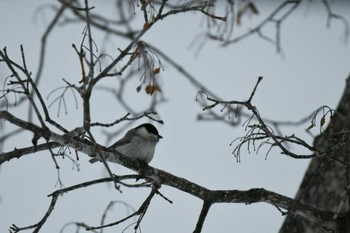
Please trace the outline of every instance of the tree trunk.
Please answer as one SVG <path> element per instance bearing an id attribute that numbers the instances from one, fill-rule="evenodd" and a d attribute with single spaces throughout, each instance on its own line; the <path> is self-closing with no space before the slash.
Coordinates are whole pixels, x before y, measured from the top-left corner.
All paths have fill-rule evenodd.
<path id="1" fill-rule="evenodd" d="M 350 160 L 350 141 L 349 143 L 350 131 L 350 75 L 346 81 L 345 90 L 333 117 L 324 133 L 315 138 L 314 145 L 318 150 L 327 152 L 327 156 L 322 156 L 312 159 L 297 193 L 295 199 L 314 206 L 320 209 L 329 210 L 335 213 L 335 220 L 337 217 L 337 233 L 341 233 L 350 232 L 350 216 L 349 212 L 350 182 L 349 166 Z M 286 218 L 280 230 L 280 233 L 287 233 L 296 232 L 300 233 L 323 232 L 328 232 L 321 222 L 312 222 L 297 215 L 289 214 Z"/>

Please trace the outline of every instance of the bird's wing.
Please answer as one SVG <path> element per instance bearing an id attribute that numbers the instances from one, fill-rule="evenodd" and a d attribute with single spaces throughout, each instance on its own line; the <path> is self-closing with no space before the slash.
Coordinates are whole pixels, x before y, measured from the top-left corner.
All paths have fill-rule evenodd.
<path id="1" fill-rule="evenodd" d="M 130 135 L 129 131 L 124 137 L 113 144 L 108 148 L 113 149 L 115 149 L 120 146 L 123 145 L 125 145 L 131 143 L 131 137 L 129 137 L 129 133 Z"/>

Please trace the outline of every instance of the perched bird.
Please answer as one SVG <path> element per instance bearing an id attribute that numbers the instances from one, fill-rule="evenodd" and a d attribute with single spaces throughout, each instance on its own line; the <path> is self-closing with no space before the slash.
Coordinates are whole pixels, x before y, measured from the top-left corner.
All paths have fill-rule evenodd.
<path id="1" fill-rule="evenodd" d="M 153 159 L 154 154 L 156 145 L 159 139 L 163 138 L 158 132 L 158 131 L 154 125 L 147 123 L 138 126 L 128 131 L 123 138 L 122 138 L 108 148 L 115 150 L 129 158 L 135 160 L 139 160 L 148 163 Z M 117 158 L 111 157 L 104 158 L 106 161 L 115 162 Z M 96 157 L 89 160 L 91 164 L 100 160 L 101 159 Z"/>

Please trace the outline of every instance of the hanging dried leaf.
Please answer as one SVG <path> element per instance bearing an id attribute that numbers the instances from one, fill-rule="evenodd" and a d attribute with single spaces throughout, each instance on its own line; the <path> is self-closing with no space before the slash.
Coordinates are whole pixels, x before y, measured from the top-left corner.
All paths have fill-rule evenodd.
<path id="1" fill-rule="evenodd" d="M 154 91 L 154 87 L 151 85 L 147 85 L 145 88 L 146 93 L 150 95 L 152 95 Z"/>
<path id="2" fill-rule="evenodd" d="M 145 30 L 148 30 L 150 27 L 149 23 L 146 22 L 143 26 L 144 31 Z"/>
<path id="3" fill-rule="evenodd" d="M 161 92 L 161 90 L 159 86 L 157 85 L 154 85 L 153 87 L 155 92 L 156 91 Z"/>
<path id="4" fill-rule="evenodd" d="M 325 116 L 323 116 L 320 120 L 320 126 L 322 127 L 324 125 L 325 121 Z"/>
<path id="5" fill-rule="evenodd" d="M 258 9 L 257 8 L 254 3 L 250 2 L 250 4 L 249 2 L 247 6 L 254 14 L 258 15 L 259 13 Z"/>
<path id="6" fill-rule="evenodd" d="M 160 67 L 157 68 L 156 67 L 153 71 L 154 76 L 155 75 L 159 73 L 160 71 Z"/>
<path id="7" fill-rule="evenodd" d="M 137 86 L 136 90 L 138 91 L 136 92 L 140 92 L 141 88 L 141 85 Z"/>
<path id="8" fill-rule="evenodd" d="M 315 128 L 315 124 L 311 123 L 311 124 L 306 130 L 308 131 L 311 130 L 314 126 Z"/>
<path id="9" fill-rule="evenodd" d="M 254 3 L 252 2 L 248 2 L 243 8 L 239 9 L 238 13 L 237 11 L 236 21 L 237 25 L 241 25 L 242 20 L 242 16 L 245 14 L 252 12 L 253 14 L 258 15 L 259 13 L 258 9 Z"/>

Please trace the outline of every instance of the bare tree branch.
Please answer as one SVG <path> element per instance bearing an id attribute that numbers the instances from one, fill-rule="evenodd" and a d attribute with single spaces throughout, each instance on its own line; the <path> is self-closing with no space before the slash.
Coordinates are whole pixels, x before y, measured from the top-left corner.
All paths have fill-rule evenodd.
<path id="1" fill-rule="evenodd" d="M 48 134 L 49 139 L 59 144 L 64 145 L 81 152 L 90 155 L 98 153 L 103 157 L 107 157 L 111 154 L 117 158 L 116 161 L 120 164 L 135 171 L 140 173 L 142 176 L 155 181 L 160 184 L 170 186 L 190 194 L 199 198 L 206 202 L 213 203 L 241 203 L 250 204 L 260 202 L 264 202 L 287 210 L 291 213 L 297 214 L 313 221 L 321 221 L 328 226 L 333 228 L 334 222 L 333 218 L 334 213 L 327 211 L 323 211 L 273 192 L 262 189 L 253 189 L 245 191 L 233 190 L 210 190 L 180 177 L 178 177 L 164 171 L 142 164 L 120 155 L 116 152 L 96 144 L 95 145 L 75 137 L 67 135 L 58 135 L 52 132 Z M 43 136 L 49 133 L 36 126 L 23 121 L 15 117 L 8 112 L 0 111 L 0 119 L 5 119 L 18 126 L 31 131 L 35 131 Z M 57 200 L 53 200 L 55 204 Z"/>
<path id="2" fill-rule="evenodd" d="M 234 23 L 241 24 L 243 15 L 250 12 L 255 15 L 259 14 L 259 10 L 253 2 L 247 2 L 236 12 L 233 1 L 227 0 L 224 15 L 218 14 L 214 7 L 218 1 L 194 1 L 171 3 L 165 0 L 145 1 L 117 1 L 119 16 L 113 19 L 93 13 L 94 8 L 89 1 L 60 0 L 60 7 L 52 7 L 56 12 L 41 39 L 40 57 L 35 79 L 28 68 L 23 46 L 21 46 L 21 62 L 16 62 L 9 57 L 6 48 L 0 51 L 0 62 L 5 64 L 10 73 L 5 79 L 0 100 L 4 100 L 0 107 L 6 106 L 6 110 L 0 111 L 0 119 L 16 129 L 1 136 L 0 143 L 14 137 L 19 132 L 33 133 L 32 146 L 20 148 L 0 153 L 0 164 L 37 152 L 46 151 L 52 158 L 55 164 L 58 176 L 58 184 L 61 184 L 59 165 L 55 158 L 67 155 L 78 168 L 78 163 L 65 152 L 75 150 L 77 161 L 81 153 L 91 157 L 99 156 L 110 177 L 80 183 L 66 188 L 61 187 L 49 195 L 51 202 L 39 222 L 21 228 L 14 224 L 10 228 L 10 232 L 18 232 L 31 229 L 35 232 L 39 232 L 53 212 L 60 196 L 81 189 L 103 183 L 112 182 L 117 190 L 121 192 L 120 187 L 133 188 L 149 188 L 150 192 L 138 209 L 127 213 L 125 217 L 107 222 L 106 216 L 111 204 L 105 210 L 99 226 L 75 222 L 78 231 L 82 228 L 96 232 L 105 228 L 115 226 L 133 218 L 137 220 L 132 224 L 135 230 L 140 229 L 140 225 L 156 193 L 167 202 L 172 203 L 170 199 L 163 195 L 160 191 L 162 184 L 194 196 L 204 202 L 195 227 L 194 232 L 199 233 L 202 229 L 211 206 L 217 203 L 266 203 L 275 207 L 284 215 L 294 214 L 321 225 L 329 231 L 335 231 L 350 213 L 343 211 L 349 195 L 349 183 L 347 178 L 344 182 L 344 189 L 336 209 L 324 210 L 313 205 L 296 200 L 262 188 L 254 188 L 246 190 L 212 190 L 186 179 L 147 165 L 139 161 L 133 161 L 117 152 L 96 143 L 91 127 L 109 128 L 125 121 L 125 128 L 134 121 L 145 117 L 152 121 L 164 123 L 156 110 L 160 103 L 164 102 L 161 83 L 158 79 L 158 73 L 164 71 L 163 60 L 172 66 L 180 73 L 199 91 L 197 97 L 204 113 L 199 115 L 200 120 L 220 120 L 235 126 L 242 122 L 247 134 L 233 141 L 238 143 L 233 152 L 239 161 L 241 148 L 246 145 L 248 150 L 258 151 L 264 146 L 268 147 L 267 155 L 273 148 L 277 148 L 284 154 L 297 159 L 309 159 L 317 156 L 322 159 L 315 176 L 329 164 L 338 163 L 349 168 L 350 164 L 348 160 L 338 157 L 337 152 L 350 142 L 350 130 L 338 130 L 335 134 L 331 126 L 324 130 L 324 125 L 329 116 L 329 125 L 333 124 L 333 117 L 342 120 L 341 114 L 326 106 L 322 106 L 311 115 L 311 124 L 308 129 L 319 125 L 322 139 L 327 134 L 326 143 L 313 146 L 294 134 L 284 135 L 280 129 L 282 125 L 306 123 L 307 117 L 298 122 L 273 121 L 262 117 L 253 102 L 263 77 L 259 77 L 247 101 L 223 100 L 218 97 L 186 70 L 163 51 L 141 39 L 159 22 L 171 16 L 189 12 L 198 12 L 207 19 L 208 37 L 222 42 L 222 46 L 227 46 L 255 34 L 263 39 L 276 45 L 277 52 L 281 52 L 281 28 L 286 19 L 295 11 L 302 1 L 284 1 L 266 18 L 251 30 L 237 37 L 232 37 Z M 43 72 L 46 55 L 47 39 L 55 27 L 70 24 L 74 22 L 84 22 L 85 27 L 80 45 L 73 45 L 81 70 L 81 78 L 78 82 L 63 79 L 64 86 L 51 92 L 49 97 L 58 90 L 62 92 L 47 106 L 40 91 L 39 85 Z M 72 90 L 76 106 L 80 100 L 83 107 L 82 126 L 70 131 L 58 122 L 51 118 L 48 108 L 58 102 L 58 113 L 62 104 L 66 111 L 65 99 L 67 90 Z M 93 121 L 91 117 L 93 109 L 91 98 L 97 89 L 113 94 L 113 100 L 125 111 L 108 122 Z M 96 28 L 110 35 L 129 40 L 127 45 L 114 51 L 117 55 L 109 56 L 100 52 L 93 35 Z M 125 85 L 136 76 L 140 79 L 136 88 L 138 92 L 143 88 L 150 97 L 147 106 L 138 111 L 129 104 L 123 93 L 128 90 Z M 104 158 L 114 156 L 117 163 L 137 173 L 132 175 L 115 176 Z M 327 1 L 322 1 L 328 13 L 328 24 L 332 18 L 344 21 L 346 35 L 350 31 L 345 17 L 335 14 Z M 11 110 L 26 101 L 29 107 L 28 120 L 23 116 L 17 116 Z M 272 39 L 261 31 L 269 22 L 276 26 L 276 35 Z M 297 154 L 288 148 L 287 143 L 296 145 L 309 151 L 309 154 Z M 142 16 L 142 24 L 135 30 L 132 21 L 136 14 L 136 6 Z M 106 78 L 118 81 L 118 87 L 101 86 Z M 15 99 L 14 104 L 8 101 L 12 94 Z M 38 145 L 39 138 L 44 138 L 46 142 Z M 220 106 L 222 114 L 214 111 Z M 132 10 L 126 13 L 123 7 L 127 7 Z M 107 138 L 114 134 L 107 132 Z M 124 129 L 120 126 L 116 133 Z M 135 179 L 144 181 L 134 183 Z M 213 35 L 213 27 L 216 31 Z"/>
<path id="3" fill-rule="evenodd" d="M 206 218 L 207 214 L 208 213 L 211 206 L 211 203 L 206 201 L 205 202 L 204 200 L 203 205 L 199 218 L 197 222 L 196 227 L 193 233 L 200 233 L 201 231 Z"/>
<path id="4" fill-rule="evenodd" d="M 273 43 L 276 45 L 276 51 L 278 52 L 282 51 L 281 50 L 280 30 L 282 22 L 299 6 L 302 1 L 298 0 L 294 1 L 285 1 L 280 4 L 269 16 L 252 29 L 245 33 L 232 39 L 227 40 L 223 40 L 214 35 L 208 34 L 208 37 L 212 39 L 222 41 L 222 46 L 227 46 L 240 41 L 246 38 L 255 34 L 259 35 L 261 38 Z M 262 33 L 262 29 L 269 23 L 274 23 L 276 27 L 276 32 L 274 40 L 268 37 Z M 282 16 L 276 17 L 284 10 L 289 7 L 290 7 Z"/>

